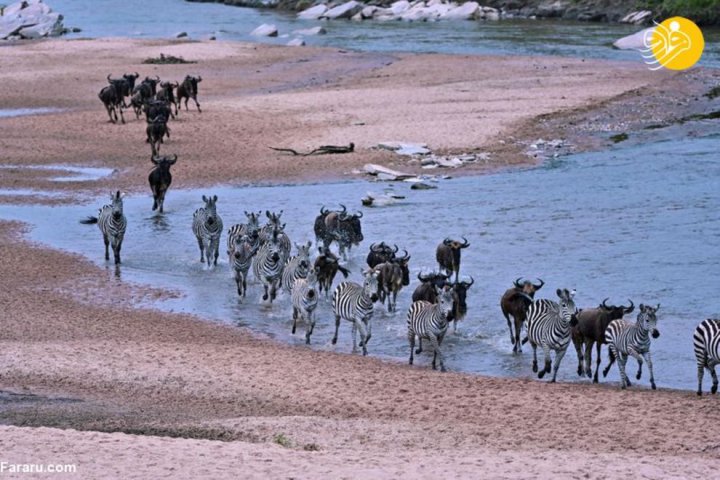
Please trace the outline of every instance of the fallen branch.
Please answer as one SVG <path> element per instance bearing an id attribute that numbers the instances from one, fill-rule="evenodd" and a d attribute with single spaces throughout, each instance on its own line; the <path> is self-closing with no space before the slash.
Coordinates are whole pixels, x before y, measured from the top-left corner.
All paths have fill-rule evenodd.
<path id="1" fill-rule="evenodd" d="M 341 146 L 327 145 L 321 146 L 307 153 L 301 153 L 293 149 L 288 148 L 284 148 L 268 147 L 274 150 L 278 151 L 291 153 L 292 155 L 299 156 L 306 156 L 328 154 L 341 154 L 354 152 L 354 143 L 351 142 L 348 146 Z"/>

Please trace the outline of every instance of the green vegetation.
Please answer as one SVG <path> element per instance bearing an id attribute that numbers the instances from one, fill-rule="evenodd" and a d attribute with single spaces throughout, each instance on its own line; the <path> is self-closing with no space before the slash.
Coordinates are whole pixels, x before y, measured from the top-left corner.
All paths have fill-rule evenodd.
<path id="1" fill-rule="evenodd" d="M 286 448 L 290 448 L 292 447 L 292 443 L 290 439 L 283 434 L 281 432 L 280 434 L 276 434 L 273 438 L 273 442 L 278 444 Z"/>
<path id="2" fill-rule="evenodd" d="M 623 132 L 624 133 L 617 134 L 610 137 L 610 140 L 614 142 L 614 143 L 618 143 L 626 140 L 629 138 L 628 134 Z"/>
<path id="3" fill-rule="evenodd" d="M 172 55 L 166 55 L 161 53 L 159 57 L 147 58 L 141 62 L 144 64 L 193 64 L 198 62 L 192 61 L 186 60 L 182 57 L 176 57 Z"/>
<path id="4" fill-rule="evenodd" d="M 706 97 L 710 99 L 714 99 L 718 97 L 720 97 L 720 85 L 718 85 L 710 90 L 709 92 L 704 95 Z"/>
<path id="5" fill-rule="evenodd" d="M 716 25 L 720 23 L 720 0 L 640 0 L 637 4 L 637 9 L 646 9 L 651 10 L 661 18 L 666 18 L 674 16 L 682 16 L 688 18 L 701 25 Z"/>

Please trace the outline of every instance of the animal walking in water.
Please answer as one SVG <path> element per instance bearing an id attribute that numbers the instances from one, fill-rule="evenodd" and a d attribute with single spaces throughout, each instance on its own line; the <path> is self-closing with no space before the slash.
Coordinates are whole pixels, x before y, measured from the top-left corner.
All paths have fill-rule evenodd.
<path id="1" fill-rule="evenodd" d="M 217 213 L 216 209 L 217 195 L 208 198 L 204 194 L 202 198 L 206 205 L 194 211 L 192 229 L 197 239 L 200 252 L 200 261 L 204 262 L 207 257 L 207 266 L 216 265 L 219 254 L 219 243 L 223 228 L 223 223 L 221 218 Z"/>
<path id="2" fill-rule="evenodd" d="M 335 315 L 335 333 L 332 340 L 333 345 L 337 343 L 339 325 L 341 318 L 352 322 L 353 353 L 357 352 L 356 339 L 358 329 L 361 337 L 360 346 L 362 347 L 363 355 L 367 355 L 367 344 L 371 337 L 371 321 L 373 314 L 373 304 L 377 299 L 377 293 L 378 283 L 375 272 L 369 271 L 364 274 L 364 281 L 362 286 L 348 281 L 340 283 L 335 290 L 332 297 L 333 311 Z"/>
<path id="3" fill-rule="evenodd" d="M 422 342 L 415 352 L 415 337 L 419 337 L 420 343 L 424 339 L 428 340 L 433 347 L 434 354 L 431 368 L 436 369 L 436 360 L 439 360 L 441 371 L 445 372 L 444 357 L 440 349 L 443 340 L 448 328 L 448 314 L 453 310 L 454 298 L 453 291 L 447 287 L 440 292 L 436 304 L 421 300 L 413 303 L 408 311 L 407 322 L 410 351 L 409 364 L 412 365 L 414 361 L 414 353 L 422 353 Z"/>
<path id="4" fill-rule="evenodd" d="M 714 394 L 718 391 L 718 378 L 715 369 L 716 365 L 720 364 L 720 319 L 707 319 L 700 323 L 696 328 L 693 337 L 694 349 L 697 363 L 698 388 L 697 393 L 698 397 L 702 395 L 702 383 L 704 370 L 708 369 L 712 377 L 712 382 L 711 393 Z"/>
<path id="5" fill-rule="evenodd" d="M 155 166 L 149 174 L 148 179 L 154 200 L 152 210 L 154 211 L 158 209 L 160 213 L 163 213 L 165 195 L 172 182 L 172 176 L 170 172 L 170 168 L 177 160 L 177 154 L 172 157 L 166 156 L 163 157 L 152 155 L 150 160 Z"/>
<path id="6" fill-rule="evenodd" d="M 90 216 L 86 219 L 80 222 L 84 224 L 97 224 L 102 234 L 105 247 L 105 260 L 109 260 L 109 244 L 113 249 L 115 264 L 121 264 L 120 255 L 123 240 L 127 226 L 127 220 L 123 212 L 123 200 L 124 194 L 117 190 L 111 197 L 112 203 L 104 206 L 99 209 L 99 213 L 97 217 Z"/>
<path id="7" fill-rule="evenodd" d="M 306 329 L 306 344 L 310 344 L 310 337 L 314 329 L 315 323 L 314 313 L 318 302 L 319 293 L 316 287 L 317 280 L 314 270 L 311 269 L 305 278 L 298 278 L 294 281 L 292 289 L 293 323 L 292 334 L 295 334 L 296 330 L 297 320 L 300 319 L 305 323 Z"/>

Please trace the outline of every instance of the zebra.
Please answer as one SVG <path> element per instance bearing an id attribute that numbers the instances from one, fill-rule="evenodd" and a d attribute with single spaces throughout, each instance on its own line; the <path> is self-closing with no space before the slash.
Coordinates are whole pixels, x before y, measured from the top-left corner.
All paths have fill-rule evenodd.
<path id="1" fill-rule="evenodd" d="M 284 262 L 290 257 L 291 247 L 291 242 L 284 230 L 286 224 L 281 224 L 280 219 L 283 213 L 282 209 L 278 214 L 266 211 L 266 215 L 269 219 L 268 223 L 263 226 L 259 233 L 261 245 L 267 242 L 273 234 L 274 230 L 278 230 L 277 236 L 281 254 Z"/>
<path id="2" fill-rule="evenodd" d="M 413 366 L 414 353 L 422 353 L 422 339 L 428 339 L 433 346 L 434 352 L 432 368 L 436 370 L 436 360 L 439 356 L 440 368 L 442 372 L 446 371 L 444 364 L 444 357 L 441 351 L 440 347 L 448 328 L 448 314 L 452 311 L 454 304 L 454 295 L 452 289 L 447 288 L 442 290 L 437 299 L 436 304 L 421 300 L 412 303 L 407 316 L 408 338 L 410 346 L 410 353 L 409 364 Z M 420 339 L 420 345 L 417 351 L 414 350 L 415 344 L 415 335 Z"/>
<path id="3" fill-rule="evenodd" d="M 288 293 L 291 293 L 295 280 L 306 277 L 311 268 L 310 255 L 310 249 L 312 245 L 312 242 L 308 241 L 306 245 L 295 245 L 298 252 L 297 255 L 288 259 L 283 268 L 282 281 L 282 289 Z"/>
<path id="4" fill-rule="evenodd" d="M 376 273 L 372 271 L 364 272 L 364 281 L 362 286 L 356 283 L 347 281 L 339 284 L 334 291 L 332 300 L 333 310 L 335 317 L 335 332 L 332 342 L 333 346 L 337 343 L 338 331 L 341 317 L 353 323 L 352 327 L 353 353 L 357 352 L 356 343 L 356 334 L 359 329 L 361 338 L 360 345 L 363 351 L 363 356 L 367 355 L 367 344 L 371 337 L 371 321 L 373 313 L 373 304 L 377 299 L 377 288 L 378 284 Z"/>
<path id="5" fill-rule="evenodd" d="M 533 349 L 533 359 L 532 368 L 533 372 L 538 373 L 538 378 L 542 379 L 546 373 L 551 373 L 551 364 L 550 349 L 555 351 L 555 361 L 552 369 L 553 375 L 550 383 L 555 383 L 560 363 L 565 354 L 571 340 L 571 327 L 577 325 L 576 308 L 574 301 L 575 290 L 557 289 L 556 293 L 560 303 L 546 299 L 536 300 L 528 307 L 527 318 L 528 339 Z M 538 372 L 537 357 L 537 345 L 542 347 L 544 354 L 544 368 Z"/>
<path id="6" fill-rule="evenodd" d="M 256 278 L 263 284 L 264 290 L 263 301 L 267 301 L 269 295 L 271 303 L 276 297 L 277 287 L 281 279 L 284 261 L 283 260 L 278 241 L 278 228 L 276 227 L 273 232 L 272 236 L 268 242 L 261 246 L 257 254 L 253 263 L 253 272 Z"/>
<path id="7" fill-rule="evenodd" d="M 253 257 L 256 254 L 258 247 L 257 243 L 253 244 L 249 236 L 245 235 L 237 239 L 229 259 L 233 273 L 233 277 L 236 283 L 239 296 L 243 299 L 246 296 L 248 272 L 251 266 Z"/>
<path id="8" fill-rule="evenodd" d="M 306 328 L 305 338 L 306 344 L 310 344 L 310 337 L 313 332 L 315 324 L 314 312 L 317 306 L 319 294 L 316 286 L 317 278 L 313 269 L 308 272 L 308 277 L 295 279 L 292 289 L 293 323 L 292 334 L 295 334 L 297 321 L 299 316 L 305 322 Z"/>
<path id="9" fill-rule="evenodd" d="M 203 195 L 201 199 L 205 202 L 205 206 L 198 209 L 194 212 L 193 217 L 192 229 L 197 239 L 201 256 L 199 261 L 203 262 L 207 256 L 207 266 L 216 265 L 219 254 L 219 245 L 221 234 L 223 230 L 223 223 L 221 218 L 217 213 L 216 209 L 217 195 L 209 198 Z"/>
<path id="10" fill-rule="evenodd" d="M 657 328 L 657 318 L 656 313 L 659 308 L 660 304 L 655 307 L 640 304 L 640 309 L 635 324 L 620 319 L 614 320 L 610 323 L 605 331 L 605 340 L 609 348 L 609 363 L 603 371 L 603 377 L 607 376 L 611 366 L 617 360 L 621 378 L 621 388 L 624 389 L 631 384 L 626 374 L 625 368 L 628 356 L 632 356 L 638 361 L 639 367 L 636 377 L 637 381 L 641 378 L 643 359 L 647 362 L 650 373 L 651 389 L 656 389 L 650 352 L 650 335 L 654 338 L 658 338 L 660 334 Z"/>
<path id="11" fill-rule="evenodd" d="M 718 389 L 718 378 L 715 370 L 715 366 L 720 363 L 720 319 L 706 319 L 697 326 L 693 337 L 694 349 L 697 362 L 698 388 L 697 393 L 698 397 L 702 395 L 702 384 L 704 369 L 706 368 L 711 372 L 712 380 L 711 394 L 715 394 Z"/>
<path id="12" fill-rule="evenodd" d="M 112 203 L 105 205 L 99 209 L 98 217 L 88 216 L 86 220 L 81 220 L 81 224 L 97 224 L 102 234 L 105 247 L 105 260 L 109 261 L 109 245 L 111 245 L 113 250 L 115 265 L 121 264 L 120 253 L 127 226 L 127 220 L 123 212 L 123 198 L 125 195 L 118 190 L 110 196 Z"/>
<path id="13" fill-rule="evenodd" d="M 227 254 L 231 256 L 236 245 L 242 236 L 247 236 L 252 245 L 256 250 L 259 245 L 259 230 L 260 232 L 259 220 L 260 212 L 257 213 L 244 211 L 245 214 L 248 220 L 246 224 L 237 224 L 232 226 L 227 233 Z"/>

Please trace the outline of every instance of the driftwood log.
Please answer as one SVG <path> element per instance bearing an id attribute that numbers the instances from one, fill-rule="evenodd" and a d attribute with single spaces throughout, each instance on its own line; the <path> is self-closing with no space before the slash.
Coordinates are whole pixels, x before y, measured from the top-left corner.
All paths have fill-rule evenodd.
<path id="1" fill-rule="evenodd" d="M 284 148 L 268 147 L 274 150 L 278 151 L 291 153 L 292 155 L 299 156 L 306 156 L 328 154 L 339 154 L 350 153 L 354 151 L 354 143 L 351 143 L 347 146 L 323 145 L 307 153 L 301 153 L 293 149 L 288 148 Z"/>

